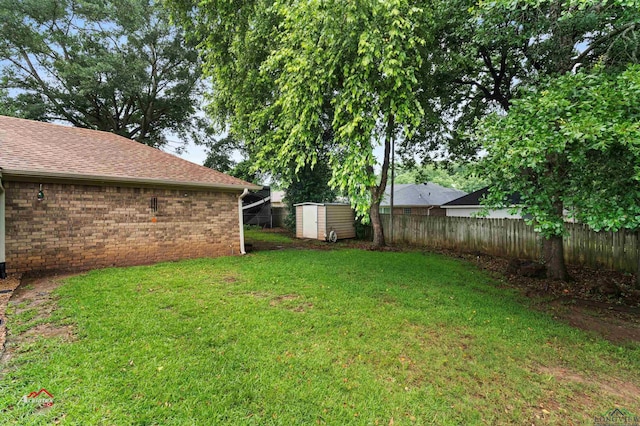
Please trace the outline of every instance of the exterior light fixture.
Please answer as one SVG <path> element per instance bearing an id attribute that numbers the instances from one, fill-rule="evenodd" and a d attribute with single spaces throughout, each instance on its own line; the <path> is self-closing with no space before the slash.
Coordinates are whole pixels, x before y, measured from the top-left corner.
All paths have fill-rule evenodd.
<path id="1" fill-rule="evenodd" d="M 39 191 L 37 195 L 37 200 L 39 201 L 43 201 L 45 197 L 43 190 L 43 187 L 41 183 L 39 186 Z"/>

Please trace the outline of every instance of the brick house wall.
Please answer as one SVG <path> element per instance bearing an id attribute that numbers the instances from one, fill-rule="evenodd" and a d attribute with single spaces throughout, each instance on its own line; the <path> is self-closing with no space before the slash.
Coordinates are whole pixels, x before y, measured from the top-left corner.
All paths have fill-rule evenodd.
<path id="1" fill-rule="evenodd" d="M 102 267 L 139 265 L 180 259 L 240 254 L 238 207 L 238 191 L 229 192 L 210 190 L 186 190 L 162 188 L 50 183 L 43 182 L 45 200 L 37 201 L 39 183 L 21 182 L 3 180 L 6 193 L 6 260 L 7 272 L 14 273 L 54 270 L 83 270 Z M 157 198 L 157 212 L 152 211 L 151 197 Z"/>

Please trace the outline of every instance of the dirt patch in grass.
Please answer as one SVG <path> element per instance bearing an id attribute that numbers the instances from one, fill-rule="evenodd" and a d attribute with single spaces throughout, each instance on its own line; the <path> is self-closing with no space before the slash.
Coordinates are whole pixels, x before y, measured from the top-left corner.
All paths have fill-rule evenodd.
<path id="1" fill-rule="evenodd" d="M 284 295 L 279 295 L 272 298 L 269 303 L 271 307 L 281 307 L 299 313 L 303 313 L 313 309 L 313 304 L 309 302 L 304 302 L 300 303 L 299 299 L 303 297 L 296 294 L 286 294 Z"/>
<path id="2" fill-rule="evenodd" d="M 584 419 L 593 416 L 592 408 L 594 404 L 594 399 L 600 399 L 604 396 L 615 400 L 614 406 L 633 406 L 637 401 L 637 397 L 640 393 L 640 387 L 630 381 L 626 381 L 622 378 L 613 376 L 604 377 L 589 377 L 565 367 L 538 366 L 533 372 L 545 376 L 550 376 L 555 383 L 552 387 L 560 389 L 573 389 L 572 394 L 562 396 L 563 403 L 558 402 L 556 392 L 550 390 L 545 398 L 532 407 L 533 415 L 532 419 L 533 424 L 576 424 L 571 422 L 564 422 L 580 414 Z"/>
<path id="3" fill-rule="evenodd" d="M 43 323 L 45 324 L 40 324 L 24 332 L 20 337 L 28 340 L 31 338 L 42 337 L 47 338 L 56 337 L 60 337 L 65 340 L 70 341 L 74 339 L 74 328 L 71 326 L 57 326 L 53 324 L 47 323 Z"/>
<path id="4" fill-rule="evenodd" d="M 37 303 L 38 301 L 47 300 L 47 297 L 57 288 L 62 284 L 62 280 L 75 275 L 76 274 L 69 274 L 67 275 L 59 275 L 32 277 L 25 277 L 21 280 L 20 285 L 14 292 L 10 302 L 13 303 L 18 304 L 25 301 L 29 303 Z"/>
<path id="5" fill-rule="evenodd" d="M 640 342 L 640 303 L 632 291 L 635 278 L 631 275 L 614 271 L 600 270 L 572 265 L 568 267 L 572 279 L 568 282 L 523 277 L 506 273 L 508 260 L 498 260 L 483 256 L 480 262 L 482 268 L 492 270 L 500 263 L 498 271 L 509 285 L 517 288 L 533 302 L 533 307 L 551 313 L 558 319 L 580 329 L 593 332 L 619 345 L 629 341 Z M 608 294 L 607 289 L 618 288 L 620 292 Z"/>
<path id="6" fill-rule="evenodd" d="M 556 381 L 563 382 L 572 382 L 597 387 L 601 393 L 605 393 L 622 400 L 627 403 L 633 403 L 637 401 L 638 395 L 640 395 L 640 388 L 633 383 L 621 380 L 613 377 L 607 380 L 597 380 L 586 377 L 571 370 L 566 368 L 556 367 L 541 367 L 537 368 L 537 373 L 553 376 Z"/>
<path id="7" fill-rule="evenodd" d="M 1 353 L 5 345 L 6 333 L 6 309 L 10 299 L 14 291 L 20 284 L 20 275 L 10 275 L 5 279 L 0 281 L 0 351 Z"/>
<path id="8" fill-rule="evenodd" d="M 605 337 L 612 342 L 622 344 L 629 341 L 640 342 L 640 323 L 638 314 L 621 311 L 604 303 L 596 305 L 585 300 L 562 297 L 558 299 L 550 301 L 547 306 L 543 306 L 543 308 L 554 313 L 555 317 L 559 318 L 574 327 L 593 332 L 597 334 Z"/>
<path id="9" fill-rule="evenodd" d="M 557 319 L 577 328 L 594 333 L 616 344 L 624 344 L 628 342 L 640 342 L 640 293 L 635 287 L 635 275 L 574 265 L 566 265 L 571 279 L 567 282 L 538 278 L 526 277 L 511 273 L 508 259 L 476 253 L 471 254 L 451 251 L 439 250 L 438 253 L 453 257 L 465 259 L 494 276 L 503 286 L 516 289 L 530 300 L 534 308 L 550 313 Z"/>
<path id="10" fill-rule="evenodd" d="M 52 314 L 57 307 L 52 294 L 55 289 L 61 285 L 63 279 L 72 275 L 53 275 L 55 276 L 24 277 L 19 281 L 16 289 L 12 292 L 9 300 L 0 305 L 0 310 L 4 316 L 5 308 L 13 312 L 9 320 L 17 321 L 14 327 L 25 330 L 16 334 L 10 331 L 7 335 L 3 347 L 3 351 L 0 360 L 4 363 L 10 359 L 17 348 L 38 338 L 60 337 L 66 340 L 74 340 L 74 330 L 72 326 L 62 326 L 54 324 L 49 321 Z M 33 312 L 23 324 L 18 322 L 20 313 Z"/>
<path id="11" fill-rule="evenodd" d="M 303 303 L 293 308 L 292 310 L 295 312 L 303 313 L 313 309 L 313 304 L 311 303 Z"/>
<path id="12" fill-rule="evenodd" d="M 277 306 L 285 302 L 298 299 L 301 296 L 294 294 L 288 294 L 284 295 L 280 295 L 273 298 L 270 302 L 270 306 Z"/>

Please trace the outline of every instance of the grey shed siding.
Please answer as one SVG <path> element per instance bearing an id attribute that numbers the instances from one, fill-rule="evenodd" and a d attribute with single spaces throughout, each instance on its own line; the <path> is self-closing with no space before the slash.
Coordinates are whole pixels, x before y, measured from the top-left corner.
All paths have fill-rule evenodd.
<path id="1" fill-rule="evenodd" d="M 327 229 L 326 232 L 327 238 L 331 230 L 335 231 L 339 239 L 351 238 L 355 238 L 356 234 L 355 229 L 355 217 L 353 209 L 348 205 L 325 205 L 326 213 L 326 225 Z"/>
<path id="2" fill-rule="evenodd" d="M 296 206 L 296 238 L 305 238 L 303 229 L 304 225 L 303 214 L 304 216 L 304 207 L 310 207 L 315 208 L 317 215 L 317 223 L 316 227 L 318 240 L 324 241 L 329 239 L 329 235 L 332 230 L 336 232 L 338 239 L 355 238 L 355 215 L 349 204 L 330 204 L 308 203 L 302 203 Z"/>
<path id="3" fill-rule="evenodd" d="M 325 227 L 325 225 L 327 206 L 321 205 L 317 205 L 317 232 L 318 230 L 317 239 L 320 240 L 326 240 L 328 236 L 328 232 Z"/>

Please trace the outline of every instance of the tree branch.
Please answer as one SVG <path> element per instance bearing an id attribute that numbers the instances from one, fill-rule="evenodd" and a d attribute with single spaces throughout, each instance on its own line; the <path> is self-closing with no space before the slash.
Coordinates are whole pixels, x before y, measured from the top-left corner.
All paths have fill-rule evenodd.
<path id="1" fill-rule="evenodd" d="M 605 42 L 609 39 L 613 38 L 626 32 L 638 28 L 639 24 L 638 22 L 631 22 L 603 36 L 598 39 L 592 41 L 589 45 L 572 63 L 573 67 L 580 63 L 597 47 Z"/>
<path id="2" fill-rule="evenodd" d="M 454 82 L 459 83 L 457 84 L 470 85 L 475 86 L 482 91 L 487 99 L 493 99 L 493 95 L 492 92 L 480 83 L 474 80 L 454 79 Z"/>

